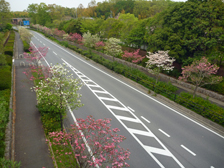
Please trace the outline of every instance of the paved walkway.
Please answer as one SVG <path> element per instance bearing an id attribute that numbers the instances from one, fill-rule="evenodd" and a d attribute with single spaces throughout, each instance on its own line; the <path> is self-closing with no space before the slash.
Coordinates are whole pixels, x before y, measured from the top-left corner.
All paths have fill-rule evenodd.
<path id="1" fill-rule="evenodd" d="M 49 168 L 54 168 L 53 162 L 50 156 L 50 151 L 49 153 L 48 147 L 45 141 L 45 136 L 44 132 L 40 118 L 40 115 L 36 107 L 36 97 L 35 92 L 31 92 L 30 87 L 32 87 L 32 84 L 25 81 L 27 77 L 23 73 L 26 68 L 28 68 L 28 64 L 26 63 L 24 59 L 20 58 L 15 60 L 15 75 L 16 105 L 16 109 L 15 132 L 15 161 L 21 161 L 22 168 L 40 168 L 44 167 Z M 19 38 L 19 34 L 16 32 L 17 52 L 18 55 L 23 53 L 23 49 L 22 42 Z M 27 66 L 20 66 L 20 62 L 25 62 Z"/>

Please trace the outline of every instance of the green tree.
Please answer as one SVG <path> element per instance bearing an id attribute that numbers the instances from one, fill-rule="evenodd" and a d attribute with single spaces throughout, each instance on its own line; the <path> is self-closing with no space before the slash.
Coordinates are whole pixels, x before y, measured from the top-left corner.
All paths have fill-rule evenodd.
<path id="1" fill-rule="evenodd" d="M 100 29 L 102 31 L 103 35 L 103 37 L 108 38 L 114 37 L 115 38 L 120 38 L 121 36 L 121 30 L 123 26 L 123 24 L 120 20 L 112 18 L 107 19 L 101 26 Z"/>
<path id="2" fill-rule="evenodd" d="M 5 29 L 5 28 L 8 22 L 9 24 L 11 17 L 10 8 L 10 4 L 4 0 L 0 0 L 0 31 L 4 29 Z"/>
<path id="3" fill-rule="evenodd" d="M 122 53 L 121 46 L 118 44 L 122 42 L 118 39 L 112 37 L 111 39 L 110 37 L 106 43 L 105 48 L 105 53 L 109 55 L 113 56 L 113 60 L 114 60 L 114 56 L 118 56 Z"/>
<path id="4" fill-rule="evenodd" d="M 127 40 L 127 38 L 130 32 L 137 23 L 138 19 L 139 18 L 137 18 L 132 14 L 128 13 L 126 14 L 121 14 L 118 19 L 123 23 L 123 25 L 121 29 L 121 40 L 124 42 L 128 41 Z"/>
<path id="5" fill-rule="evenodd" d="M 38 4 L 29 4 L 28 9 L 27 7 L 27 11 L 29 14 L 30 19 L 31 17 L 31 21 L 33 24 L 37 24 L 37 12 Z"/>

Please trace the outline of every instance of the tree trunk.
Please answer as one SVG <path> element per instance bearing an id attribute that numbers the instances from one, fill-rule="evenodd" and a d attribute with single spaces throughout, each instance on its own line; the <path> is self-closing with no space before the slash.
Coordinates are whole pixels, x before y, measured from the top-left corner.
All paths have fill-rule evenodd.
<path id="1" fill-rule="evenodd" d="M 63 133 L 63 125 L 62 114 L 60 114 L 61 126 L 61 130 Z"/>
<path id="2" fill-rule="evenodd" d="M 199 85 L 196 85 L 193 93 L 193 98 L 195 98 L 196 93 L 198 86 Z"/>

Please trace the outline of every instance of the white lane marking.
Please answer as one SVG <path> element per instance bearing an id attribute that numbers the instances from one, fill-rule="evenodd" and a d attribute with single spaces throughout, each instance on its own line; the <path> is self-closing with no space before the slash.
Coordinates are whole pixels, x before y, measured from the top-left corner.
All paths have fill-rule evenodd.
<path id="1" fill-rule="evenodd" d="M 183 145 L 180 146 L 183 148 L 193 155 L 196 156 L 196 154 L 189 149 Z"/>
<path id="2" fill-rule="evenodd" d="M 89 153 L 90 153 L 90 155 L 94 157 L 92 157 L 93 159 L 94 162 L 95 160 L 95 156 L 93 156 L 93 152 L 92 151 L 90 147 L 87 142 L 86 138 L 83 136 L 82 137 L 82 138 L 87 148 Z M 75 122 L 77 127 L 79 127 L 77 123 L 77 121 L 72 111 L 71 110 L 70 106 L 68 106 L 69 111 L 72 117 Z M 36 47 L 32 41 L 31 42 L 33 45 L 38 51 L 42 56 L 42 57 L 45 61 L 48 66 L 50 67 L 49 63 L 47 61 L 39 51 Z M 82 131 L 80 129 L 79 132 L 82 134 L 80 135 L 84 135 Z M 96 164 L 96 167 L 99 168 L 99 166 L 100 165 Z"/>
<path id="3" fill-rule="evenodd" d="M 107 105 L 104 101 L 100 99 L 98 95 L 94 92 L 92 88 L 87 85 L 86 85 L 101 102 L 111 113 L 126 129 L 142 147 L 154 160 L 161 168 L 165 168 L 156 157 L 154 154 L 160 154 L 164 156 L 172 157 L 172 158 L 181 168 L 185 168 L 184 167 L 179 161 L 156 136 L 155 136 L 143 122 L 131 111 L 121 102 L 117 99 L 117 104 L 118 102 L 120 106 Z M 162 147 L 162 149 L 160 148 L 156 148 L 145 145 L 139 140 L 136 134 L 149 136 L 154 138 Z M 125 125 L 124 121 L 123 120 L 140 123 L 139 124 L 147 131 L 145 131 L 134 129 L 132 129 Z M 81 79 L 84 84 L 87 84 L 82 79 L 83 75 L 84 77 L 90 80 L 92 80 L 80 72 L 71 65 L 61 58 L 63 62 L 65 62 L 69 68 L 71 68 L 74 73 Z M 134 117 L 128 117 L 122 116 L 122 115 L 124 111 L 128 112 Z M 116 99 L 113 95 L 108 92 L 105 95 L 113 98 Z M 116 115 L 113 110 L 119 110 L 120 114 L 117 111 Z M 101 87 L 97 84 L 95 84 L 99 86 L 99 88 L 106 91 L 105 89 Z M 140 134 L 143 132 L 144 132 L 144 134 Z M 81 77 L 78 76 L 81 75 Z"/>
<path id="4" fill-rule="evenodd" d="M 48 49 L 50 50 L 49 46 Z"/>
<path id="5" fill-rule="evenodd" d="M 127 106 L 127 108 L 128 108 L 133 112 L 134 112 L 136 111 L 131 108 L 132 107 Z"/>
<path id="6" fill-rule="evenodd" d="M 211 166 L 210 168 L 216 168 L 212 166 Z"/>
<path id="7" fill-rule="evenodd" d="M 144 117 L 142 116 L 140 117 L 146 121 L 146 122 L 150 123 L 151 122 Z"/>
<path id="8" fill-rule="evenodd" d="M 163 131 L 164 130 L 159 129 L 158 130 L 168 137 L 170 137 L 170 135 Z"/>
<path id="9" fill-rule="evenodd" d="M 169 109 L 185 118 L 191 121 L 204 128 L 220 137 L 224 139 L 224 136 L 221 135 L 212 130 L 201 124 L 186 116 L 179 112 L 164 104 L 155 99 L 144 93 L 129 85 L 110 75 L 102 70 L 101 70 L 98 68 L 83 60 L 77 56 L 76 56 L 64 49 L 58 45 L 49 40 L 41 35 L 35 32 L 38 35 L 43 38 L 47 41 L 51 43 L 56 46 L 62 50 L 66 52 L 75 58 L 90 66 L 95 69 L 101 72 L 117 81 L 123 84 L 139 93 L 145 96 L 161 105 Z"/>
<path id="10" fill-rule="evenodd" d="M 40 41 L 41 43 L 43 42 L 41 41 Z"/>
<path id="11" fill-rule="evenodd" d="M 43 45 L 45 46 L 44 42 Z"/>
<path id="12" fill-rule="evenodd" d="M 56 55 L 57 55 L 54 51 L 52 52 Z"/>
<path id="13" fill-rule="evenodd" d="M 45 61 L 48 66 L 49 68 L 50 66 L 49 64 L 44 57 L 40 52 L 37 47 L 36 47 L 32 41 L 31 42 L 32 44 L 36 49 Z"/>

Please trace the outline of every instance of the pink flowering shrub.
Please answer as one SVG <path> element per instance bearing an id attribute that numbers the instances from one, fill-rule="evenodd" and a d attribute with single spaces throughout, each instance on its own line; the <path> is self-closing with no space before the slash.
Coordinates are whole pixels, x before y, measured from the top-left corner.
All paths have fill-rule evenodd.
<path id="1" fill-rule="evenodd" d="M 73 35 L 71 32 L 67 38 L 67 40 L 80 44 L 82 44 L 82 39 L 83 39 L 81 35 L 77 33 L 73 33 Z"/>
<path id="2" fill-rule="evenodd" d="M 53 34 L 59 37 L 63 38 L 63 35 L 66 34 L 64 30 L 58 30 L 57 28 L 53 30 Z"/>
<path id="3" fill-rule="evenodd" d="M 95 46 L 96 49 L 100 50 L 104 49 L 105 43 L 102 41 L 100 41 L 96 43 Z"/>
<path id="4" fill-rule="evenodd" d="M 130 153 L 129 151 L 122 148 L 118 145 L 126 138 L 124 136 L 116 134 L 121 130 L 117 128 L 110 130 L 110 119 L 100 119 L 96 120 L 90 116 L 88 116 L 87 119 L 77 119 L 77 123 L 76 121 L 74 126 L 73 124 L 70 133 L 60 132 L 53 132 L 49 134 L 49 138 L 53 140 L 50 143 L 50 145 L 63 146 L 65 150 L 58 151 L 59 157 L 60 156 L 69 155 L 74 155 L 81 167 L 94 167 L 97 165 L 100 167 L 104 167 L 108 168 L 113 167 L 113 168 L 126 167 L 130 167 L 126 162 L 127 159 L 129 159 Z M 64 152 L 70 144 L 73 148 L 73 152 Z"/>
<path id="5" fill-rule="evenodd" d="M 124 56 L 123 54 L 122 59 L 133 62 L 133 63 L 137 63 L 141 62 L 144 57 L 145 59 L 145 56 L 142 56 L 138 54 L 140 49 L 139 49 L 134 52 L 132 52 L 124 51 Z"/>

